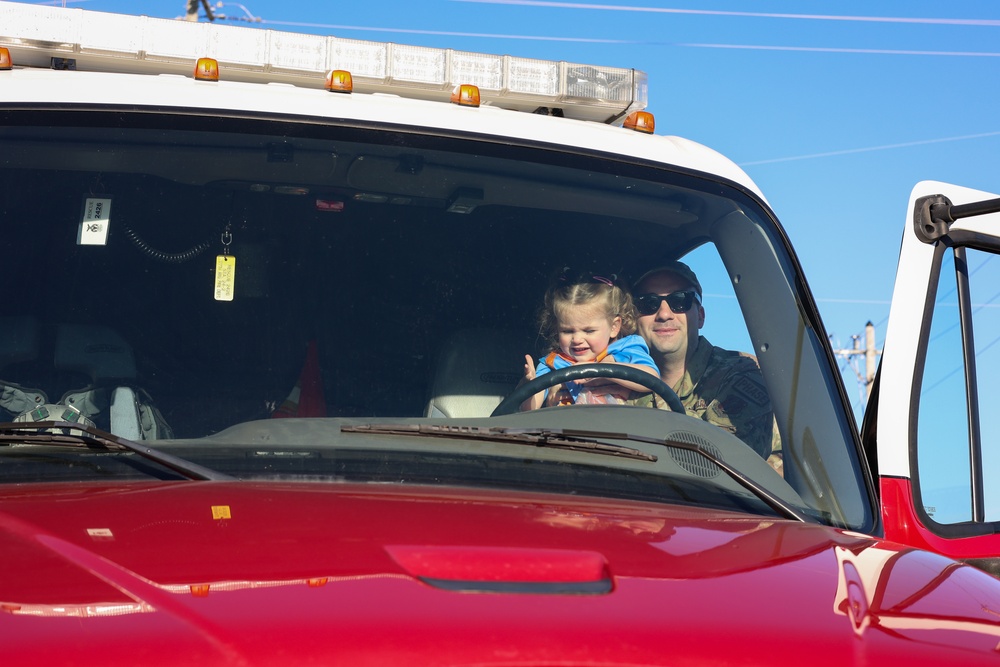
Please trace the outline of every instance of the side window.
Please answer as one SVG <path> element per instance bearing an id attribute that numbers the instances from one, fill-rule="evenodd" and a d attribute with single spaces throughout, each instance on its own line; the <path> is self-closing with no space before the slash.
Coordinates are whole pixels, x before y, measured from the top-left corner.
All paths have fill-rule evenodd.
<path id="1" fill-rule="evenodd" d="M 728 349 L 749 352 L 753 351 L 746 324 L 734 291 L 731 280 L 715 246 L 707 243 L 685 256 L 683 261 L 689 264 L 697 273 L 704 291 L 704 303 L 706 310 L 706 322 L 703 332 L 713 344 Z"/>
<path id="2" fill-rule="evenodd" d="M 958 247 L 944 252 L 919 400 L 917 476 L 920 497 L 925 510 L 936 522 L 943 524 L 966 522 L 1000 521 L 1000 404 L 1000 259 L 995 254 Z"/>
<path id="3" fill-rule="evenodd" d="M 699 333 L 713 346 L 753 356 L 758 366 L 760 361 L 751 339 L 748 327 L 730 275 L 717 247 L 708 242 L 683 257 L 683 261 L 696 268 L 703 289 L 704 325 Z M 703 403 L 686 404 L 691 415 L 715 415 L 707 420 L 735 430 L 736 435 L 756 451 L 768 450 L 763 456 L 780 473 L 783 469 L 783 458 L 781 438 L 777 421 L 773 418 L 774 398 L 770 396 L 762 375 L 758 372 L 756 381 L 745 381 L 723 385 L 727 388 L 715 396 L 719 403 L 707 410 Z M 702 388 L 713 386 L 712 376 L 706 373 L 700 381 Z M 699 399 L 713 397 L 710 388 L 705 395 L 698 395 Z"/>

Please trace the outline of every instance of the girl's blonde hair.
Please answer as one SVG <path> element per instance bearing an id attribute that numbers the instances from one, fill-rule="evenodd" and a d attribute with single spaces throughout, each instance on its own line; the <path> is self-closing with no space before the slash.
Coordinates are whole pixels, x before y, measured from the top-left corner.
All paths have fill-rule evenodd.
<path id="1" fill-rule="evenodd" d="M 558 338 L 558 312 L 564 308 L 585 305 L 601 305 L 609 322 L 616 317 L 621 317 L 621 325 L 618 338 L 635 333 L 637 328 L 635 307 L 631 295 L 628 290 L 614 274 L 607 277 L 587 274 L 574 274 L 567 268 L 562 270 L 552 283 L 546 292 L 543 306 L 539 315 L 539 333 L 555 346 Z"/>

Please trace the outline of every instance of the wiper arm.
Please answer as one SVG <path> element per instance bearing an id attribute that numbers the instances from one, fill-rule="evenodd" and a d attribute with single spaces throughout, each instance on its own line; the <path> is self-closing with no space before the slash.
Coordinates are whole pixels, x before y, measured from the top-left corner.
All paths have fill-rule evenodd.
<path id="1" fill-rule="evenodd" d="M 606 454 L 654 462 L 658 460 L 656 456 L 636 449 L 596 441 L 595 438 L 623 440 L 676 448 L 696 453 L 720 468 L 734 481 L 752 493 L 773 510 L 784 517 L 806 523 L 816 523 L 813 519 L 722 460 L 712 452 L 698 445 L 678 440 L 656 438 L 625 433 L 569 429 L 483 427 L 417 424 L 363 424 L 353 426 L 345 425 L 341 427 L 341 432 L 350 432 L 439 437 L 448 437 L 518 443 Z"/>
<path id="2" fill-rule="evenodd" d="M 52 421 L 0 423 L 0 445 L 51 445 L 102 449 L 108 451 L 130 451 L 193 480 L 231 481 L 237 478 L 215 471 L 197 464 L 90 426 L 77 423 Z M 52 433 L 50 429 L 60 429 Z"/>
<path id="3" fill-rule="evenodd" d="M 631 434 L 581 430 L 564 431 L 569 435 L 580 437 L 605 438 L 627 440 L 676 448 L 693 452 L 708 460 L 721 469 L 734 481 L 745 488 L 776 512 L 788 518 L 802 522 L 811 523 L 817 523 L 811 517 L 801 512 L 778 496 L 721 459 L 711 451 L 698 445 L 678 440 L 656 438 Z"/>
<path id="4" fill-rule="evenodd" d="M 658 460 L 656 456 L 637 449 L 586 439 L 563 429 L 522 429 L 495 427 L 480 427 L 445 425 L 413 424 L 363 424 L 341 426 L 341 432 L 350 432 L 395 435 L 405 435 L 482 440 L 587 452 L 654 462 Z"/>

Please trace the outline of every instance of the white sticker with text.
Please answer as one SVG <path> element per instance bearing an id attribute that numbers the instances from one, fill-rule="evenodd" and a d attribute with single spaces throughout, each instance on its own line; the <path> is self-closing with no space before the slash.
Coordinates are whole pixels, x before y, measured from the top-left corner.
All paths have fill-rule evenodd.
<path id="1" fill-rule="evenodd" d="M 82 216 L 79 228 L 77 241 L 78 245 L 106 245 L 110 223 L 111 207 L 112 200 L 108 198 L 85 198 Z"/>

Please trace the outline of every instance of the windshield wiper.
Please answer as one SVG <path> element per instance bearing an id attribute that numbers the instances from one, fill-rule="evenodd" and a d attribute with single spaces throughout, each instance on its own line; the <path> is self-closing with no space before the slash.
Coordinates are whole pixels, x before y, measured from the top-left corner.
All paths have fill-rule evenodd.
<path id="1" fill-rule="evenodd" d="M 418 424 L 364 424 L 341 426 L 341 432 L 349 432 L 462 438 L 526 444 L 542 447 L 553 447 L 620 456 L 653 462 L 658 460 L 656 456 L 639 450 L 594 440 L 595 438 L 623 440 L 676 448 L 696 453 L 720 468 L 734 481 L 749 491 L 777 513 L 787 518 L 808 523 L 816 523 L 813 519 L 722 460 L 709 450 L 698 445 L 678 440 L 656 438 L 625 433 L 571 429 L 480 427 Z"/>
<path id="2" fill-rule="evenodd" d="M 659 460 L 656 456 L 637 449 L 580 438 L 574 433 L 560 429 L 521 429 L 494 427 L 480 427 L 445 425 L 411 424 L 362 424 L 341 426 L 341 432 L 349 432 L 400 435 L 409 435 L 483 440 L 596 453 L 653 462 Z"/>
<path id="3" fill-rule="evenodd" d="M 53 421 L 0 423 L 0 445 L 49 445 L 101 449 L 107 451 L 130 451 L 159 464 L 191 480 L 234 481 L 236 478 L 215 471 L 197 464 L 90 426 L 77 423 Z"/>
<path id="4" fill-rule="evenodd" d="M 749 477 L 727 463 L 710 450 L 699 445 L 679 440 L 656 438 L 630 434 L 595 431 L 573 430 L 572 435 L 583 437 L 596 437 L 627 440 L 681 449 L 696 453 L 711 462 L 722 470 L 734 481 L 745 488 L 776 512 L 788 518 L 802 522 L 811 523 L 816 523 L 816 521 Z"/>

